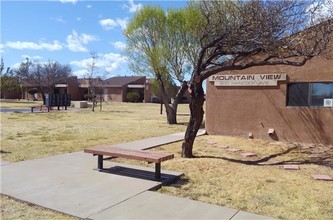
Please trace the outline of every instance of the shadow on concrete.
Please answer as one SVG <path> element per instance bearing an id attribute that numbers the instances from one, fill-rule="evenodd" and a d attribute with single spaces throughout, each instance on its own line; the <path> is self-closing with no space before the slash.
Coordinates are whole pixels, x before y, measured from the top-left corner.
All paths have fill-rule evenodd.
<path id="1" fill-rule="evenodd" d="M 99 171 L 105 173 L 106 173 L 123 176 L 140 179 L 153 181 L 162 183 L 162 185 L 167 185 L 179 179 L 181 177 L 178 175 L 174 175 L 161 172 L 161 179 L 155 179 L 155 171 L 145 170 L 144 169 L 146 168 L 141 169 L 119 166 L 112 166 L 114 167 L 106 168 Z"/>

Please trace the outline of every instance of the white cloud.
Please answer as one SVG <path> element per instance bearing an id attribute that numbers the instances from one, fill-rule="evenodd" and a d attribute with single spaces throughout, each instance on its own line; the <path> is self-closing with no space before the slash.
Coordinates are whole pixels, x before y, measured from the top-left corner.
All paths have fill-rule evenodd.
<path id="1" fill-rule="evenodd" d="M 114 53 L 109 53 L 107 54 L 98 54 L 98 58 L 95 60 L 97 69 L 103 76 L 106 71 L 109 75 L 110 74 L 120 69 L 123 64 L 127 63 L 127 57 Z M 80 70 L 74 72 L 75 75 L 81 76 L 81 77 L 86 75 L 89 71 L 90 66 L 92 62 L 92 58 L 87 58 L 89 59 L 78 60 L 80 61 L 73 61 L 69 64 L 80 68 Z"/>
<path id="2" fill-rule="evenodd" d="M 60 23 L 66 23 L 66 21 L 61 17 L 63 16 L 60 16 L 56 18 L 51 17 L 50 19 Z"/>
<path id="3" fill-rule="evenodd" d="M 12 69 L 18 69 L 20 67 L 21 63 L 16 63 L 12 65 L 11 68 Z M 23 62 L 23 61 L 22 60 L 22 62 Z"/>
<path id="4" fill-rule="evenodd" d="M 0 53 L 3 53 L 5 51 L 3 49 L 5 45 L 1 43 L 0 44 Z"/>
<path id="5" fill-rule="evenodd" d="M 75 4 L 79 1 L 77 0 L 58 0 L 62 3 L 70 3 Z"/>
<path id="6" fill-rule="evenodd" d="M 73 75 L 78 76 L 76 77 L 82 78 L 86 77 L 88 72 L 86 71 L 88 70 L 76 70 L 78 71 L 73 71 Z"/>
<path id="7" fill-rule="evenodd" d="M 123 30 L 126 29 L 127 26 L 129 22 L 129 18 L 125 17 L 127 18 L 121 19 L 117 19 L 117 22 L 119 25 Z"/>
<path id="8" fill-rule="evenodd" d="M 79 34 L 74 30 L 73 29 L 72 34 L 68 35 L 66 39 L 68 45 L 68 49 L 74 52 L 86 52 L 89 50 L 84 46 L 90 42 L 99 40 L 97 36 L 92 35 L 84 34 L 86 33 Z"/>
<path id="9" fill-rule="evenodd" d="M 111 30 L 117 27 L 119 25 L 112 19 L 103 19 L 99 21 L 100 25 L 106 30 Z"/>
<path id="10" fill-rule="evenodd" d="M 87 8 L 89 9 L 93 7 L 90 5 L 86 5 L 86 9 Z"/>
<path id="11" fill-rule="evenodd" d="M 133 0 L 129 0 L 128 2 L 128 6 L 127 4 L 123 4 L 123 7 L 129 10 L 129 12 L 134 13 L 142 9 L 143 5 L 141 4 L 135 4 Z"/>
<path id="12" fill-rule="evenodd" d="M 42 57 L 37 55 L 33 56 L 25 55 L 20 56 L 25 59 L 28 58 L 30 60 L 41 60 L 42 58 Z"/>
<path id="13" fill-rule="evenodd" d="M 112 30 L 118 27 L 122 27 L 120 28 L 125 29 L 127 27 L 129 20 L 129 18 L 125 17 L 127 18 L 122 19 L 118 18 L 115 20 L 109 18 L 107 19 L 103 19 L 99 21 L 99 23 L 102 27 L 103 29 L 108 30 Z"/>
<path id="14" fill-rule="evenodd" d="M 117 42 L 113 42 L 111 43 L 115 48 L 123 50 L 124 48 L 125 50 L 126 44 L 120 41 L 115 41 Z"/>
<path id="15" fill-rule="evenodd" d="M 12 42 L 11 41 L 6 43 L 6 46 L 14 49 L 24 50 L 22 49 L 39 50 L 47 50 L 51 51 L 60 50 L 62 49 L 62 46 L 59 41 L 53 41 L 53 43 L 45 43 L 41 42 L 37 43 L 31 42 L 22 42 L 20 41 Z"/>
<path id="16" fill-rule="evenodd" d="M 312 3 L 308 8 L 311 18 L 311 22 L 315 23 L 314 24 L 318 23 L 323 20 L 332 19 L 333 13 L 333 0 L 326 0 L 320 4 L 317 2 Z"/>

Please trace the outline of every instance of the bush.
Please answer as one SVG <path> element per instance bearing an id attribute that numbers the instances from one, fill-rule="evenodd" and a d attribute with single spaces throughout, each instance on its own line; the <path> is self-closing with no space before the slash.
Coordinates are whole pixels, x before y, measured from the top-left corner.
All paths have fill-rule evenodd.
<path id="1" fill-rule="evenodd" d="M 138 102 L 138 101 L 140 97 L 141 96 L 137 93 L 132 93 L 130 92 L 129 94 L 128 92 L 126 97 L 128 102 L 136 102 L 134 103 Z"/>

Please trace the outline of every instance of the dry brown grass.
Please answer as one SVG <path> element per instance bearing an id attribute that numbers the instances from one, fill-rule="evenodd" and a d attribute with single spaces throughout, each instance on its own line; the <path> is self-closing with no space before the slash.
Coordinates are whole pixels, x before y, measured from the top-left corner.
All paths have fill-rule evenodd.
<path id="1" fill-rule="evenodd" d="M 162 169 L 183 172 L 185 175 L 173 185 L 162 187 L 160 192 L 251 212 L 283 219 L 332 219 L 333 213 L 333 182 L 316 181 L 310 176 L 317 173 L 333 176 L 333 172 L 331 168 L 320 165 L 323 157 L 332 155 L 332 149 L 324 146 L 295 145 L 288 143 L 272 141 L 252 140 L 234 137 L 216 136 L 203 136 L 197 138 L 194 147 L 194 154 L 198 157 L 191 159 L 180 158 L 180 142 L 153 149 L 157 151 L 173 152 L 176 158 L 162 163 Z M 185 125 L 170 126 L 166 124 L 164 115 L 159 115 L 159 105 L 118 103 L 105 106 L 103 112 L 79 111 L 63 111 L 59 112 L 26 114 L 10 113 L 1 113 L 1 139 L 2 151 L 9 152 L 0 154 L 3 159 L 11 161 L 17 161 L 81 150 L 86 147 L 101 144 L 111 144 L 185 131 Z M 43 209 L 37 209 L 37 214 L 29 209 L 36 207 L 25 206 L 20 209 L 21 205 L 2 196 L 1 200 L 10 206 L 12 211 L 6 214 L 5 219 L 15 219 L 25 214 L 17 214 L 20 210 L 33 213 L 28 219 L 35 219 Z M 256 158 L 242 158 L 239 153 L 233 153 L 218 146 L 228 145 L 232 148 L 238 148 L 245 152 L 250 151 L 258 154 Z M 286 163 L 296 163 L 301 164 L 301 170 L 291 171 L 283 170 L 280 165 Z M 183 104 L 178 112 L 188 114 L 188 108 Z M 183 116 L 178 118 L 181 124 L 185 124 L 188 120 L 188 116 Z M 319 149 L 316 154 L 308 153 L 310 149 Z M 130 160 L 120 160 L 127 163 L 138 163 Z M 62 218 L 62 214 L 52 218 Z"/>
<path id="2" fill-rule="evenodd" d="M 333 182 L 317 181 L 311 178 L 311 174 L 325 174 L 333 177 L 333 170 L 327 167 L 309 163 L 309 155 L 303 153 L 298 146 L 281 142 L 275 142 L 256 140 L 251 140 L 233 137 L 215 136 L 205 136 L 197 138 L 193 151 L 197 157 L 193 159 L 185 159 L 180 157 L 180 143 L 167 145 L 154 150 L 175 153 L 176 159 L 163 163 L 163 169 L 182 172 L 186 175 L 173 185 L 163 187 L 160 192 L 242 210 L 283 219 L 333 219 Z M 300 163 L 300 170 L 284 170 L 281 165 L 287 163 Z M 243 158 L 239 153 L 248 151 L 257 153 L 258 157 L 250 158 Z M 236 153 L 217 147 L 222 145 L 228 145 L 243 151 Z M 211 144 L 212 140 L 215 144 Z"/>
<path id="3" fill-rule="evenodd" d="M 188 116 L 179 116 L 178 121 L 181 125 L 167 125 L 165 115 L 159 115 L 159 105 L 151 104 L 112 103 L 107 105 L 103 105 L 103 111 L 100 112 L 98 107 L 94 113 L 89 109 L 82 110 L 78 111 L 71 109 L 67 111 L 53 111 L 49 113 L 1 113 L 1 159 L 13 162 L 43 157 L 65 153 L 79 151 L 87 147 L 102 144 L 112 144 L 137 140 L 149 137 L 164 135 L 172 133 L 181 132 L 185 130 L 185 124 L 188 120 Z M 5 196 L 1 195 L 1 219 L 71 219 L 71 217 L 36 206 L 31 205 L 13 200 Z M 20 101 L 18 102 L 1 102 L 1 107 L 25 107 L 42 104 L 38 102 L 28 102 Z M 179 113 L 188 113 L 188 109 L 187 105 L 179 105 Z"/>
<path id="4" fill-rule="evenodd" d="M 149 137 L 158 136 L 185 131 L 185 124 L 188 120 L 188 116 L 178 116 L 179 125 L 167 125 L 165 115 L 159 115 L 159 105 L 153 104 L 141 104 L 117 103 L 103 106 L 103 111 L 98 110 L 94 112 L 88 109 L 77 111 L 53 111 L 49 113 L 1 113 L 1 159 L 13 162 L 65 153 L 79 151 L 87 147 L 102 144 L 113 144 L 137 140 Z M 180 112 L 184 112 L 188 111 L 186 105 L 180 105 Z"/>
<path id="5" fill-rule="evenodd" d="M 0 195 L 1 203 L 1 216 L 0 216 L 2 220 L 11 220 L 18 219 L 22 220 L 29 219 L 45 219 L 43 220 L 50 219 L 72 220 L 79 219 L 57 212 L 53 211 L 43 208 L 30 204 L 11 199 L 12 198 L 2 195 Z"/>
<path id="6" fill-rule="evenodd" d="M 0 100 L 0 106 L 3 107 L 25 107 L 38 106 L 39 104 L 39 106 L 43 103 L 40 101 L 35 101 L 19 100 Z"/>

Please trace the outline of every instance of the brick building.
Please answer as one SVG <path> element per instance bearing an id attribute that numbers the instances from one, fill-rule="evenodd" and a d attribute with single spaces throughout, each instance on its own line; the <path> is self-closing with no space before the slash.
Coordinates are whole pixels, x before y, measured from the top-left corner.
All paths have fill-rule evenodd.
<path id="1" fill-rule="evenodd" d="M 206 108 L 206 129 L 209 134 L 230 135 L 247 137 L 251 133 L 256 138 L 280 140 L 296 142 L 333 144 L 333 55 L 332 44 L 321 56 L 313 58 L 304 65 L 300 67 L 280 65 L 276 66 L 271 66 L 253 67 L 239 71 L 226 71 L 211 77 L 207 83 Z"/>

